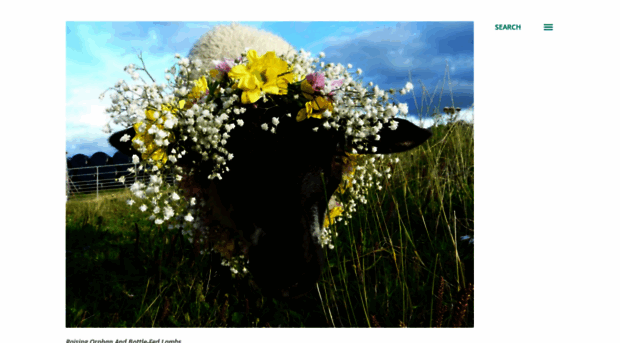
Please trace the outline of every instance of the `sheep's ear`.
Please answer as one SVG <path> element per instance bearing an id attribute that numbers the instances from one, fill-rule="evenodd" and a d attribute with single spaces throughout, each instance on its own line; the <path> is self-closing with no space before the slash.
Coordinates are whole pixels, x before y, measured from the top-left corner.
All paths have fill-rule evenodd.
<path id="1" fill-rule="evenodd" d="M 363 154 L 386 154 L 402 152 L 415 148 L 423 143 L 433 135 L 430 130 L 419 127 L 407 120 L 398 118 L 393 119 L 399 124 L 395 130 L 390 129 L 389 125 L 385 125 L 377 134 L 381 136 L 379 140 L 374 140 L 371 136 L 365 144 L 369 147 L 369 152 L 360 152 Z M 372 153 L 372 147 L 377 147 L 376 151 Z"/>
<path id="2" fill-rule="evenodd" d="M 117 132 L 112 135 L 109 139 L 109 143 L 120 152 L 128 156 L 132 156 L 134 154 L 140 155 L 132 146 L 132 140 L 136 135 L 135 131 L 133 127 Z M 121 141 L 121 138 L 127 134 L 131 137 L 125 142 Z"/>
<path id="3" fill-rule="evenodd" d="M 110 136 L 108 140 L 110 144 L 120 152 L 130 157 L 134 155 L 141 156 L 143 155 L 132 147 L 132 140 L 136 134 L 134 128 L 130 127 L 130 128 L 117 132 Z M 200 155 L 193 151 L 191 149 L 186 156 L 178 159 L 177 166 L 187 166 L 193 160 L 200 160 Z M 131 138 L 124 142 L 120 139 L 127 134 Z"/>

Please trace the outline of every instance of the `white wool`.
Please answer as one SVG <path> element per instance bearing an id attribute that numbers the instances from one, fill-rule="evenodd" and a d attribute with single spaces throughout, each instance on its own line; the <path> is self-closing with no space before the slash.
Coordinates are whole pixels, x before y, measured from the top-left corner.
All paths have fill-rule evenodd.
<path id="1" fill-rule="evenodd" d="M 218 25 L 200 37 L 191 50 L 189 56 L 190 59 L 200 59 L 206 72 L 214 67 L 213 61 L 225 58 L 235 59 L 245 52 L 247 48 L 256 50 L 259 56 L 264 54 L 269 51 L 275 51 L 277 55 L 285 54 L 286 55 L 294 53 L 295 49 L 282 38 L 271 33 L 251 27 L 234 23 L 230 25 Z"/>

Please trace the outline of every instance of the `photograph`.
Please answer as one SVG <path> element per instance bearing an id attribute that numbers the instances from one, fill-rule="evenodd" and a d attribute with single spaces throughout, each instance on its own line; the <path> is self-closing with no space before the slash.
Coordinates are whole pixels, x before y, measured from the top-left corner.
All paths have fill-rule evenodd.
<path id="1" fill-rule="evenodd" d="M 167 21 L 66 21 L 65 176 L 65 328 L 474 328 L 474 21 L 464 21 Z"/>

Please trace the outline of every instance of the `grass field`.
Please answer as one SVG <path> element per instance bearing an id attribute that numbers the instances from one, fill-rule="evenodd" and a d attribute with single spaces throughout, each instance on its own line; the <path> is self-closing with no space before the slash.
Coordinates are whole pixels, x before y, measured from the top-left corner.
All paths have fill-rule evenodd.
<path id="1" fill-rule="evenodd" d="M 129 207 L 126 203 L 127 191 L 108 192 L 97 200 L 92 198 L 69 200 L 66 210 L 66 327 L 473 327 L 473 274 L 474 244 L 461 236 L 473 237 L 474 221 L 474 162 L 473 125 L 448 124 L 434 127 L 432 137 L 420 147 L 398 155 L 401 162 L 393 167 L 393 178 L 386 179 L 382 189 L 370 188 L 367 205 L 359 205 L 350 224 L 337 223 L 338 236 L 333 250 L 326 250 L 327 265 L 315 291 L 297 300 L 285 301 L 264 297 L 248 277 L 234 280 L 215 254 L 200 255 L 178 232 L 156 226 L 138 209 L 139 203 Z"/>

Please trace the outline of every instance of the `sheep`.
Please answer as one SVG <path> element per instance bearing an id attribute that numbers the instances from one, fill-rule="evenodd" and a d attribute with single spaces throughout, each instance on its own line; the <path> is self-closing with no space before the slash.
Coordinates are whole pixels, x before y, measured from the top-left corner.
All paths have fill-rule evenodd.
<path id="1" fill-rule="evenodd" d="M 322 120 L 306 120 L 298 122 L 294 117 L 286 117 L 285 113 L 296 113 L 300 110 L 295 103 L 268 108 L 246 106 L 246 112 L 241 115 L 244 125 L 235 127 L 230 133 L 226 149 L 235 156 L 228 164 L 229 170 L 222 179 L 209 178 L 210 161 L 203 162 L 203 168 L 181 184 L 187 195 L 204 200 L 202 221 L 214 231 L 237 237 L 244 247 L 229 247 L 249 254 L 249 268 L 254 280 L 261 288 L 264 294 L 286 298 L 296 298 L 310 291 L 320 278 L 325 256 L 319 238 L 329 201 L 341 182 L 346 165 L 346 150 L 352 146 L 351 138 L 336 130 L 319 130 Z M 233 24 L 229 26 L 220 26 L 201 37 L 192 50 L 190 57 L 208 61 L 212 59 L 234 58 L 247 47 L 262 51 L 274 50 L 286 53 L 290 47 L 286 42 L 268 33 Z M 405 119 L 394 119 L 398 124 L 397 128 L 385 126 L 378 133 L 382 140 L 368 139 L 360 143 L 369 146 L 367 154 L 388 154 L 410 150 L 426 141 L 431 135 L 430 131 L 418 127 Z M 110 144 L 126 155 L 137 154 L 129 141 L 122 141 L 121 137 L 128 135 L 132 138 L 136 135 L 133 127 L 113 134 L 110 138 Z M 191 161 L 202 160 L 188 148 L 188 154 L 177 161 L 177 165 L 188 169 L 192 167 Z M 282 118 L 275 134 L 261 128 L 261 124 L 271 121 L 273 117 Z"/>
<path id="2" fill-rule="evenodd" d="M 280 37 L 268 32 L 251 27 L 242 25 L 233 22 L 231 25 L 218 25 L 200 37 L 191 50 L 188 57 L 193 60 L 197 59 L 208 65 L 214 60 L 233 59 L 237 58 L 248 49 L 254 49 L 259 55 L 263 55 L 268 51 L 275 51 L 277 55 L 287 55 L 294 53 L 295 49 L 290 44 Z M 205 69 L 199 70 L 192 72 L 192 79 L 196 79 Z"/>

